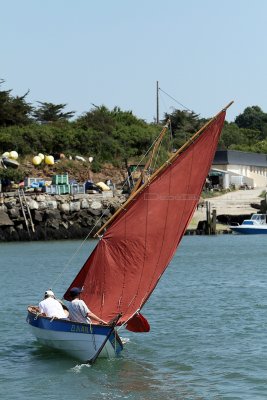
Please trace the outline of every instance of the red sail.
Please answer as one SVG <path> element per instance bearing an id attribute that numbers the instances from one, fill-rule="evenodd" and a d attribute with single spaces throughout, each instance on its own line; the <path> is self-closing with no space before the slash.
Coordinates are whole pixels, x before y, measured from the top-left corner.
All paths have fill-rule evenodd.
<path id="1" fill-rule="evenodd" d="M 142 191 L 138 193 L 133 201 L 129 203 L 126 210 L 120 213 L 106 232 L 69 288 L 76 286 L 83 287 L 84 291 L 81 296 L 92 311 L 103 319 L 108 321 L 118 314 L 122 313 L 120 324 L 132 318 L 137 311 L 143 307 L 171 260 L 191 218 L 194 212 L 211 165 L 225 118 L 225 111 L 222 111 L 195 141 L 181 154 L 171 162 L 168 168 L 162 170 L 152 182 Z M 67 290 L 65 298 L 69 298 Z"/>
<path id="2" fill-rule="evenodd" d="M 142 314 L 138 312 L 127 322 L 126 327 L 127 330 L 135 332 L 149 332 L 150 330 L 150 326 L 148 322 L 144 316 Z"/>

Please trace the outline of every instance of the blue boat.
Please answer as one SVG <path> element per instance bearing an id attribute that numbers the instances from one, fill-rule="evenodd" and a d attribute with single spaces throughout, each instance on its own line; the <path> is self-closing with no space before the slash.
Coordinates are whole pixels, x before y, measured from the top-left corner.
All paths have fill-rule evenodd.
<path id="1" fill-rule="evenodd" d="M 253 214 L 251 218 L 251 219 L 244 220 L 242 224 L 240 225 L 236 225 L 230 226 L 230 228 L 233 232 L 243 234 L 267 234 L 267 214 Z"/>

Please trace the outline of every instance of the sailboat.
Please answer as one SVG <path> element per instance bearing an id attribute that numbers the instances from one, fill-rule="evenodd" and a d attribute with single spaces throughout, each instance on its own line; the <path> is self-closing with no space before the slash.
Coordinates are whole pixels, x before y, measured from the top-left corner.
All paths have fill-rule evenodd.
<path id="1" fill-rule="evenodd" d="M 70 288 L 77 287 L 84 288 L 81 297 L 93 312 L 105 321 L 111 321 L 108 325 L 86 324 L 65 320 L 53 319 L 40 315 L 37 307 L 29 306 L 27 320 L 33 333 L 41 343 L 63 351 L 80 360 L 92 363 L 99 357 L 114 357 L 122 351 L 123 344 L 117 330 L 123 326 L 134 332 L 148 332 L 151 326 L 141 312 L 164 272 L 173 257 L 197 206 L 204 184 L 212 163 L 224 122 L 227 108 L 234 102 L 231 102 L 214 117 L 205 124 L 196 134 L 177 151 L 155 172 L 136 188 L 124 204 L 97 233 L 98 243 L 79 272 L 64 294 L 64 299 L 70 301 Z"/>

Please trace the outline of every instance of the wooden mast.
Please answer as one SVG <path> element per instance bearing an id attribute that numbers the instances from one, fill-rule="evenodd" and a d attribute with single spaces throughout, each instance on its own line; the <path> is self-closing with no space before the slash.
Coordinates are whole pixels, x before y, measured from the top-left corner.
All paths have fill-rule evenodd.
<path id="1" fill-rule="evenodd" d="M 131 190 L 131 195 L 137 191 L 138 189 L 142 184 L 142 182 L 145 183 L 145 176 L 146 172 L 150 169 L 154 156 L 156 153 L 165 135 L 167 130 L 170 123 L 170 119 L 168 119 L 167 123 L 166 123 L 156 141 L 154 145 L 150 156 L 147 162 L 144 167 L 144 169 L 141 173 L 141 174 L 136 183 L 132 191 Z"/>
<path id="2" fill-rule="evenodd" d="M 235 101 L 231 101 L 218 113 L 205 124 L 204 124 L 202 128 L 198 131 L 179 149 L 160 167 L 156 170 L 154 174 L 150 178 L 150 179 L 137 189 L 128 199 L 110 218 L 96 233 L 93 237 L 99 236 L 102 231 L 123 211 L 125 211 L 127 206 L 135 199 L 135 197 L 157 177 L 159 173 L 165 169 L 189 147 L 208 127 L 222 112 L 227 110 L 233 103 Z"/>

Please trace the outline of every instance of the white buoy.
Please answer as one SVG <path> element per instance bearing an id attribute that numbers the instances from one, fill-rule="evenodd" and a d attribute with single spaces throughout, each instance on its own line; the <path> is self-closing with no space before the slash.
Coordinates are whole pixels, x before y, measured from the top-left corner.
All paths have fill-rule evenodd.
<path id="1" fill-rule="evenodd" d="M 42 161 L 41 157 L 38 155 L 39 156 L 34 156 L 32 160 L 32 163 L 36 166 L 40 165 Z"/>
<path id="2" fill-rule="evenodd" d="M 44 154 L 40 153 L 38 155 L 41 159 L 43 161 L 45 157 Z"/>
<path id="3" fill-rule="evenodd" d="M 18 153 L 15 151 L 11 151 L 9 154 L 9 158 L 14 159 L 12 160 L 17 160 L 18 158 Z"/>

